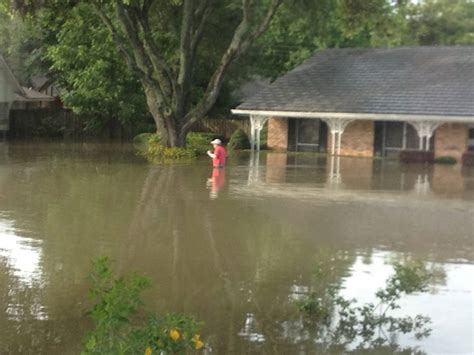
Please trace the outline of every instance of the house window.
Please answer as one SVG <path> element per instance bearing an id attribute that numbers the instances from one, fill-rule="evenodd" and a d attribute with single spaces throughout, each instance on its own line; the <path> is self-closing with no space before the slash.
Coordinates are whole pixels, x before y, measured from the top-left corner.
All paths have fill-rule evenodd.
<path id="1" fill-rule="evenodd" d="M 406 122 L 396 121 L 377 121 L 375 124 L 375 151 L 377 155 L 386 156 L 393 156 L 398 155 L 401 150 L 419 150 L 419 137 L 414 127 Z M 432 148 L 433 142 L 431 138 L 430 143 L 430 151 Z"/>

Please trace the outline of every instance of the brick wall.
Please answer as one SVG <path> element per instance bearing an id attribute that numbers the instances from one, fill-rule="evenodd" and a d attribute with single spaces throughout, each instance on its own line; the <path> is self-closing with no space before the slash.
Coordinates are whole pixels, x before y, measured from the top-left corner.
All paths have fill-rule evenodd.
<path id="1" fill-rule="evenodd" d="M 372 157 L 374 154 L 374 121 L 369 121 L 361 120 L 359 121 L 354 121 L 349 124 L 342 135 L 341 146 L 341 155 L 351 156 Z M 331 152 L 332 139 L 330 130 L 328 130 L 328 147 L 327 151 Z"/>
<path id="2" fill-rule="evenodd" d="M 463 153 L 467 150 L 468 130 L 468 125 L 461 123 L 446 123 L 441 126 L 435 131 L 434 148 L 435 153 L 435 157 L 446 156 L 450 156 L 456 158 L 459 162 Z"/>
<path id="3" fill-rule="evenodd" d="M 269 118 L 268 123 L 267 146 L 269 149 L 284 150 L 288 148 L 288 118 Z"/>

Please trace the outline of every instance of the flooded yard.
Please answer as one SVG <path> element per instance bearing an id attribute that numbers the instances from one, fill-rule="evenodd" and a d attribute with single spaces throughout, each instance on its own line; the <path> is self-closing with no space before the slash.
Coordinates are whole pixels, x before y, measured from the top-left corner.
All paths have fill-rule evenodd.
<path id="1" fill-rule="evenodd" d="M 391 262 L 411 259 L 423 261 L 440 272 L 440 276 L 427 293 L 410 295 L 401 299 L 400 315 L 424 314 L 431 318 L 432 335 L 420 340 L 410 335 L 401 335 L 393 341 L 407 353 L 470 354 L 474 353 L 474 171 L 456 166 L 400 165 L 397 161 L 331 157 L 309 154 L 262 153 L 258 156 L 244 153 L 231 157 L 227 169 L 214 171 L 206 158 L 190 164 L 152 165 L 136 156 L 132 146 L 107 144 L 44 144 L 0 143 L 0 339 L 0 353 L 51 354 L 80 353 L 82 337 L 91 326 L 86 314 L 89 306 L 87 277 L 95 257 L 109 255 L 120 273 L 135 271 L 149 275 L 154 285 L 145 295 L 147 309 L 159 312 L 184 312 L 204 321 L 203 337 L 214 354 L 314 354 L 329 351 L 330 345 L 319 339 L 296 311 L 293 300 L 321 285 L 314 272 L 319 267 L 326 281 L 339 286 L 343 295 L 361 302 L 371 302 L 375 293 L 393 272 Z M 354 350 L 354 344 L 330 351 L 341 354 Z M 384 353 L 393 354 L 395 348 L 385 348 Z"/>

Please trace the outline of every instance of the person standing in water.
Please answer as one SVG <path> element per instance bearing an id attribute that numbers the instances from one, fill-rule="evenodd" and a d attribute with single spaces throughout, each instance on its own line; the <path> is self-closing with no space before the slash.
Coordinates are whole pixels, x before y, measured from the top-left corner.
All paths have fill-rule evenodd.
<path id="1" fill-rule="evenodd" d="M 212 158 L 213 166 L 215 168 L 222 168 L 225 166 L 226 162 L 226 158 L 227 154 L 225 149 L 222 145 L 222 141 L 219 139 L 215 139 L 209 143 L 213 144 L 214 150 L 213 152 L 209 151 L 207 151 L 207 155 Z"/>

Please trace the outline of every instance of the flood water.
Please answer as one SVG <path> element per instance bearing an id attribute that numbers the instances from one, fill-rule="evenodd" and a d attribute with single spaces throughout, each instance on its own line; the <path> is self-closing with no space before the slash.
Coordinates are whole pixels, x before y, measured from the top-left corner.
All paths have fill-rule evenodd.
<path id="1" fill-rule="evenodd" d="M 399 336 L 396 341 L 407 353 L 474 354 L 474 171 L 454 166 L 400 166 L 397 161 L 349 158 L 333 159 L 315 155 L 262 154 L 258 156 L 243 154 L 232 158 L 224 171 L 213 171 L 207 158 L 191 164 L 151 165 L 135 155 L 133 147 L 126 145 L 0 143 L 0 354 L 73 354 L 81 352 L 81 340 L 91 325 L 86 315 L 90 303 L 87 292 L 92 260 L 98 256 L 110 256 L 118 273 L 135 271 L 149 275 L 155 284 L 145 295 L 147 309 L 157 312 L 186 312 L 205 322 L 202 335 L 213 354 L 324 354 L 329 348 L 316 339 L 296 311 L 292 299 L 319 285 L 313 274 L 318 266 L 333 283 L 341 285 L 343 296 L 369 302 L 393 271 L 391 262 L 410 258 L 424 261 L 444 273 L 428 293 L 402 297 L 400 314 L 424 314 L 432 318 L 432 335 L 420 341 L 409 335 Z M 346 353 L 354 349 L 349 346 L 331 353 Z M 384 353 L 395 353 L 393 347 Z"/>

